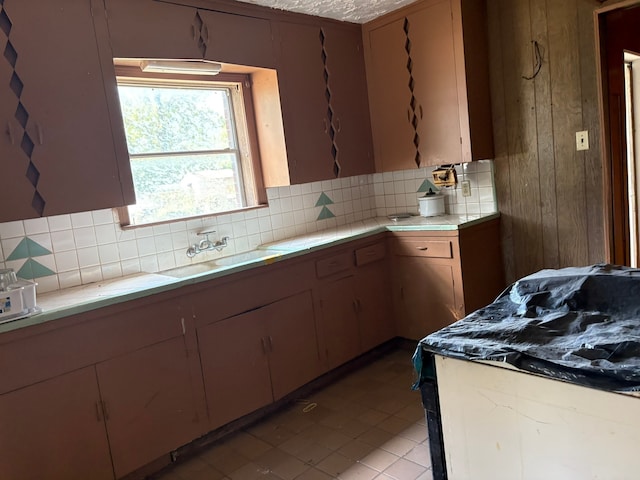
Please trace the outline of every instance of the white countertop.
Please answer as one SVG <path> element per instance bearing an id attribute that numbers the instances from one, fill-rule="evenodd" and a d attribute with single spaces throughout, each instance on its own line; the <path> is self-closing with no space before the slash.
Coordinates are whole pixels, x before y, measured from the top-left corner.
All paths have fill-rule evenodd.
<path id="1" fill-rule="evenodd" d="M 140 273 L 119 278 L 46 293 L 38 296 L 37 303 L 43 312 L 23 319 L 0 324 L 0 334 L 6 332 L 123 302 L 223 276 L 305 254 L 325 248 L 387 231 L 449 231 L 463 229 L 499 217 L 497 213 L 488 215 L 447 215 L 427 218 L 416 216 L 396 221 L 383 217 L 374 218 L 334 228 L 278 241 L 260 246 L 257 253 L 252 255 L 237 254 L 238 263 L 225 263 L 221 265 L 212 266 L 210 270 L 203 268 L 192 275 L 185 275 L 180 278 L 159 273 Z"/>

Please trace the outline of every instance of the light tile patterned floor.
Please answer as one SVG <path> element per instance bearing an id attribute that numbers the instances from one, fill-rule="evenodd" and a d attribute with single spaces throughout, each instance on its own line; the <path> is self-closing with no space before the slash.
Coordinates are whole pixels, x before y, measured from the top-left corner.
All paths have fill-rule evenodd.
<path id="1" fill-rule="evenodd" d="M 333 479 L 356 480 L 431 480 L 432 476 L 424 416 L 419 393 L 409 389 L 413 379 L 410 352 L 399 350 L 388 354 L 366 367 L 341 379 L 306 399 L 302 399 L 280 412 L 218 443 L 198 456 L 172 468 L 156 478 L 162 480 L 320 480 Z"/>

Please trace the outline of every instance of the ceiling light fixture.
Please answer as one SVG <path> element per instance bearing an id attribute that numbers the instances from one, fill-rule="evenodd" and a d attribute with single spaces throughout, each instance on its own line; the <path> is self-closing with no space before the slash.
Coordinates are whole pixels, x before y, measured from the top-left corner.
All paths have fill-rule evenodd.
<path id="1" fill-rule="evenodd" d="M 222 64 L 203 60 L 142 60 L 140 63 L 140 68 L 143 72 L 158 73 L 202 75 L 217 75 L 222 70 Z"/>

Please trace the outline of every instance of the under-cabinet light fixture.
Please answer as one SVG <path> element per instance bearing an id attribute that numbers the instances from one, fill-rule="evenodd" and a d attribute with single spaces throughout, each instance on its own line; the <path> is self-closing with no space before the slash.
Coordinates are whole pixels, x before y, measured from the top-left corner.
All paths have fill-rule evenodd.
<path id="1" fill-rule="evenodd" d="M 140 69 L 144 72 L 158 73 L 185 74 L 216 75 L 221 72 L 222 66 L 220 63 L 198 60 L 191 61 L 187 60 L 142 60 L 140 63 Z"/>

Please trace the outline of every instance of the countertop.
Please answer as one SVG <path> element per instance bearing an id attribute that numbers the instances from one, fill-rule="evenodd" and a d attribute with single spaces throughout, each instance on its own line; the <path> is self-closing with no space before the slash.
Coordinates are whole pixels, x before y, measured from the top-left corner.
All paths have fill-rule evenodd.
<path id="1" fill-rule="evenodd" d="M 415 216 L 395 221 L 385 217 L 378 217 L 338 227 L 278 241 L 260 246 L 257 250 L 199 264 L 195 263 L 156 273 L 140 273 L 110 280 L 59 290 L 38 295 L 37 302 L 42 312 L 29 317 L 0 324 L 0 334 L 76 314 L 194 284 L 246 270 L 262 265 L 273 263 L 387 231 L 448 231 L 459 230 L 500 217 L 498 213 L 486 215 L 447 215 L 427 218 Z"/>

